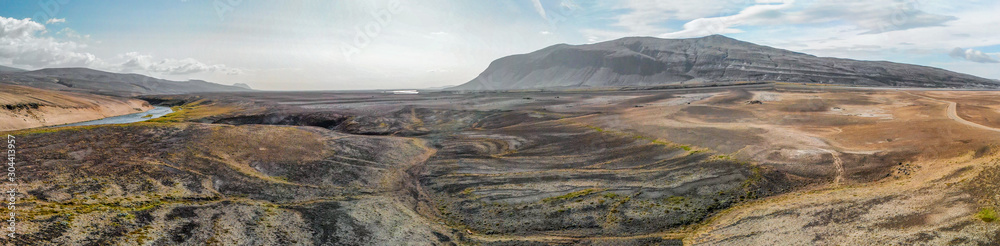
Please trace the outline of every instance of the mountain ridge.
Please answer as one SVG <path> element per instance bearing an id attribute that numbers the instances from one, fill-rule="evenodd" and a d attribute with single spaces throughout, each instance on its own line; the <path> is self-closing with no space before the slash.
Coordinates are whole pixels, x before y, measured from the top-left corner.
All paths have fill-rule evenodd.
<path id="1" fill-rule="evenodd" d="M 774 81 L 781 82 L 798 82 L 866 86 L 937 87 L 994 87 L 1000 87 L 997 81 L 932 67 L 883 61 L 862 61 L 842 58 L 820 57 L 814 55 L 755 44 L 719 35 L 712 35 L 699 38 L 683 39 L 663 39 L 652 37 L 627 37 L 599 43 L 578 45 L 556 44 L 530 53 L 507 56 L 493 61 L 479 76 L 472 80 L 448 90 L 488 90 L 601 87 L 650 86 L 705 82 Z"/>
<path id="2" fill-rule="evenodd" d="M 19 72 L 28 71 L 23 69 L 17 68 L 4 66 L 0 66 L 0 73 L 13 72 Z"/>
<path id="3" fill-rule="evenodd" d="M 133 73 L 116 73 L 80 67 L 70 68 L 46 68 L 30 71 L 0 72 L 0 84 L 22 85 L 51 90 L 74 91 L 120 96 L 150 95 L 163 94 L 179 94 L 201 92 L 220 92 L 251 91 L 252 89 L 245 85 L 224 85 L 200 80 L 174 81 Z"/>

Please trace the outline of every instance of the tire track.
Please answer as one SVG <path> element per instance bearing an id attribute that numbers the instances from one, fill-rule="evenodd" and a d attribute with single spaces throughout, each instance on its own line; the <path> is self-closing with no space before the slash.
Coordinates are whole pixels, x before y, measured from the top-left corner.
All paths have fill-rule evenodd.
<path id="1" fill-rule="evenodd" d="M 838 175 L 834 178 L 833 184 L 834 186 L 838 186 L 839 184 L 843 179 L 845 172 L 841 158 L 839 157 L 839 153 L 836 151 L 831 150 L 827 149 L 820 149 L 826 152 L 831 154 L 834 160 L 834 166 L 836 167 Z"/>
<path id="2" fill-rule="evenodd" d="M 947 113 L 948 118 L 949 118 L 963 124 L 977 128 L 990 131 L 1000 132 L 1000 129 L 994 128 L 987 126 L 981 125 L 977 123 L 966 120 L 957 115 L 957 103 L 955 102 L 943 100 L 922 95 L 913 94 L 909 92 L 905 92 L 907 94 L 939 102 L 948 104 Z"/>

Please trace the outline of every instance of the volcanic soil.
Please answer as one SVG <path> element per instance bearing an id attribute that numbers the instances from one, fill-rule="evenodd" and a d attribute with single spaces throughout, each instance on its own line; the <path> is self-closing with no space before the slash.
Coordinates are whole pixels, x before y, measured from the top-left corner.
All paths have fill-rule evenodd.
<path id="1" fill-rule="evenodd" d="M 175 113 L 142 124 L 15 130 L 26 165 L 18 169 L 24 184 L 21 244 L 235 244 L 239 245 L 394 244 L 471 244 L 494 245 L 556 244 L 699 244 L 718 245 L 781 244 L 988 244 L 1000 241 L 1000 226 L 986 215 L 998 209 L 996 173 L 1000 171 L 1000 132 L 992 130 L 1000 120 L 998 92 L 854 89 L 766 84 L 731 87 L 626 91 L 528 91 L 493 93 L 432 92 L 415 95 L 394 95 L 375 92 L 249 92 L 141 97 L 152 104 L 174 107 Z M 957 118 L 949 116 L 952 102 Z"/>

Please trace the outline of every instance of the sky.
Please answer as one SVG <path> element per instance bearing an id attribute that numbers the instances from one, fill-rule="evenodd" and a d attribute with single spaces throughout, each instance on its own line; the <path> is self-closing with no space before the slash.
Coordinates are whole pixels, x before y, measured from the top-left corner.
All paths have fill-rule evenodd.
<path id="1" fill-rule="evenodd" d="M 243 83 L 263 90 L 333 90 L 429 88 L 461 84 L 473 79 L 498 57 L 530 52 L 559 43 L 588 44 L 632 36 L 649 36 L 663 38 L 689 38 L 720 34 L 749 42 L 821 56 L 868 60 L 883 60 L 937 67 L 993 79 L 1000 79 L 1000 1 L 988 0 L 947 1 L 943 0 L 677 0 L 663 1 L 641 0 L 598 1 L 568 0 L 424 0 L 306 1 L 194 0 L 103 1 L 59 0 L 16 1 L 0 0 L 0 65 L 28 69 L 59 67 L 86 67 L 112 72 L 135 73 L 173 80 L 200 79 L 224 84 Z"/>

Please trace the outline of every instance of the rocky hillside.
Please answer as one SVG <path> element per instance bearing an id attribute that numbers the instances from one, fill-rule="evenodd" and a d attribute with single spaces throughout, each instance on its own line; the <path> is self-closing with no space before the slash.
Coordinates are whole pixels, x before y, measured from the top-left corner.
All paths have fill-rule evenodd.
<path id="1" fill-rule="evenodd" d="M 0 131 L 13 130 L 80 122 L 145 111 L 154 108 L 143 100 L 119 98 L 81 93 L 53 91 L 20 86 L 5 85 L 0 84 Z"/>
<path id="2" fill-rule="evenodd" d="M 11 67 L 1 66 L 0 67 L 0 73 L 11 72 L 22 72 L 27 70 L 25 70 Z"/>
<path id="3" fill-rule="evenodd" d="M 137 74 L 119 74 L 84 68 L 48 68 L 32 71 L 10 72 L 0 72 L 0 84 L 6 83 L 53 90 L 78 91 L 110 95 L 131 96 L 145 94 L 177 94 L 201 92 L 251 91 L 248 85 L 236 85 L 232 86 L 217 84 L 200 80 L 174 81 L 155 78 Z"/>
<path id="4" fill-rule="evenodd" d="M 451 90 L 493 90 L 547 88 L 647 86 L 684 83 L 713 82 L 768 81 L 815 83 L 869 86 L 938 87 L 955 87 L 968 88 L 1000 86 L 1000 82 L 936 68 L 882 61 L 861 61 L 846 59 L 821 57 L 749 43 L 719 35 L 688 39 L 663 39 L 648 37 L 632 37 L 588 45 L 555 45 L 527 54 L 513 55 L 496 60 L 476 78 Z"/>

